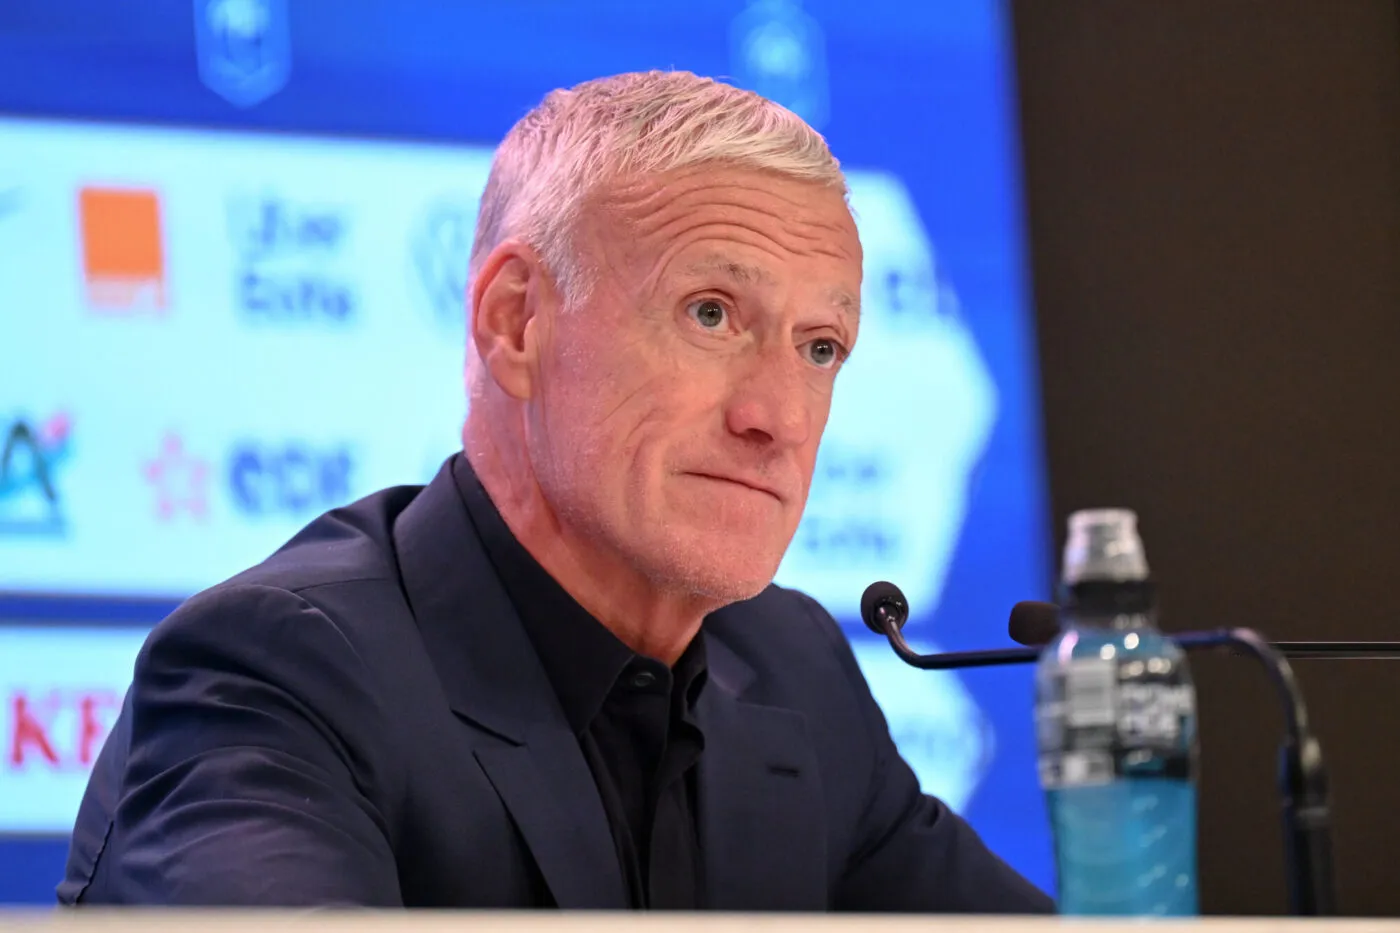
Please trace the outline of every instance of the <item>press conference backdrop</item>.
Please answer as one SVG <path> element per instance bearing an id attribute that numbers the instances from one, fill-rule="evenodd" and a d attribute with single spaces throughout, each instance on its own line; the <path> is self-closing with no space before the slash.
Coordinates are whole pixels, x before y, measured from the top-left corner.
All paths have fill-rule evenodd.
<path id="1" fill-rule="evenodd" d="M 966 814 L 996 849 L 1041 886 L 1054 883 L 1032 752 L 1028 671 L 923 674 L 904 668 L 858 622 L 859 593 L 874 578 L 895 579 L 911 599 L 916 647 L 958 649 L 997 641 L 1010 604 L 1046 593 L 1050 567 L 1030 310 L 1024 265 L 1008 15 L 997 0 L 947 2 L 738 0 L 642 5 L 628 0 L 396 3 L 386 0 L 177 0 L 114 5 L 103 0 L 13 0 L 0 8 L 0 719 L 0 900 L 49 901 L 87 772 L 118 708 L 144 633 L 181 598 L 263 558 L 318 513 L 388 485 L 426 481 L 456 445 L 463 416 L 464 273 L 493 143 L 549 89 L 615 71 L 676 67 L 724 78 L 782 101 L 824 132 L 846 169 L 866 257 L 860 345 L 840 379 L 809 505 L 778 580 L 816 595 L 844 624 L 900 745 L 926 787 Z"/>

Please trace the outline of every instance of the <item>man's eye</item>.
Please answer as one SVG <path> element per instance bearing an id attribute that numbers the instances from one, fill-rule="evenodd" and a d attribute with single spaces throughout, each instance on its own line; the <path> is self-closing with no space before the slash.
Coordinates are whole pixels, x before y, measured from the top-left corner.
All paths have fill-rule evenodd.
<path id="1" fill-rule="evenodd" d="M 828 369 L 832 368 L 844 360 L 849 352 L 837 341 L 827 338 L 820 338 L 804 344 L 804 350 L 809 361 L 821 368 Z"/>
<path id="2" fill-rule="evenodd" d="M 724 305 L 716 299 L 701 299 L 690 303 L 686 308 L 687 314 L 703 328 L 711 330 L 716 330 L 724 326 L 728 321 L 728 314 Z"/>

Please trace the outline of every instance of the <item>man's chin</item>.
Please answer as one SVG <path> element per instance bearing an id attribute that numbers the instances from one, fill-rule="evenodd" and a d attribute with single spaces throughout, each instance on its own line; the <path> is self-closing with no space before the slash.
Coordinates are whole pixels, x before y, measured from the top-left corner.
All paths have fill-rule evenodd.
<path id="1" fill-rule="evenodd" d="M 743 601 L 759 595 L 773 581 L 771 576 L 765 579 L 730 579 L 716 582 L 712 585 L 697 590 L 697 594 L 725 605 Z"/>
<path id="2" fill-rule="evenodd" d="M 702 567 L 689 566 L 683 569 L 674 581 L 676 585 L 707 601 L 723 605 L 744 601 L 758 595 L 771 583 L 776 572 L 777 564 L 767 561 L 756 560 L 748 566 L 727 568 L 713 565 Z"/>
<path id="3" fill-rule="evenodd" d="M 678 528 L 658 546 L 637 555 L 649 566 L 649 577 L 674 592 L 683 592 L 719 606 L 742 601 L 756 596 L 772 583 L 782 558 L 782 549 L 776 548 L 777 541 L 754 541 L 752 535 L 741 535 L 727 529 L 718 533 L 711 529 Z"/>

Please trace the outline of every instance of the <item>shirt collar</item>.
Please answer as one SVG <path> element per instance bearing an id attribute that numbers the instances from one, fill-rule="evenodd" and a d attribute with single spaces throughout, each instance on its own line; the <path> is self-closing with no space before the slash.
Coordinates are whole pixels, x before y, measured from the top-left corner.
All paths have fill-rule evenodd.
<path id="1" fill-rule="evenodd" d="M 646 663 L 566 592 L 516 539 L 472 469 L 466 457 L 460 453 L 454 458 L 453 477 L 488 557 L 504 585 L 561 704 L 567 721 L 577 734 L 586 730 L 597 715 L 619 678 L 631 666 Z M 673 695 L 684 697 L 687 719 L 707 679 L 704 639 L 697 634 L 672 670 Z"/>

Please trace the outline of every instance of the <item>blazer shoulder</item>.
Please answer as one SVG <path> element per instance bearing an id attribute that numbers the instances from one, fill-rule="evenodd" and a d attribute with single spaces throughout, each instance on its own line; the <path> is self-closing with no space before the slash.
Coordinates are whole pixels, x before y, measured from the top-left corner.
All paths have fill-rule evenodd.
<path id="1" fill-rule="evenodd" d="M 170 637 L 193 638 L 210 646 L 233 640 L 281 638 L 313 638 L 325 648 L 340 642 L 372 667 L 381 658 L 381 643 L 402 638 L 403 623 L 411 625 L 412 616 L 402 588 L 393 541 L 393 520 L 416 496 L 422 487 L 393 487 L 319 516 L 266 560 L 187 599 L 150 633 L 148 647 Z"/>
<path id="2" fill-rule="evenodd" d="M 400 486 L 382 490 L 346 506 L 332 510 L 313 520 L 265 560 L 213 588 L 217 591 L 245 585 L 260 585 L 297 592 L 334 584 L 376 580 L 396 583 L 399 577 L 393 543 L 393 522 L 423 488 L 418 486 Z"/>
<path id="3" fill-rule="evenodd" d="M 233 656 L 251 652 L 289 657 L 284 653 L 291 644 L 307 642 L 323 646 L 331 644 L 358 654 L 346 632 L 333 616 L 299 593 L 286 588 L 254 582 L 230 580 L 192 596 L 152 629 L 137 660 L 138 674 L 154 652 L 170 652 L 173 646 L 188 656 L 189 664 L 221 666 Z"/>

